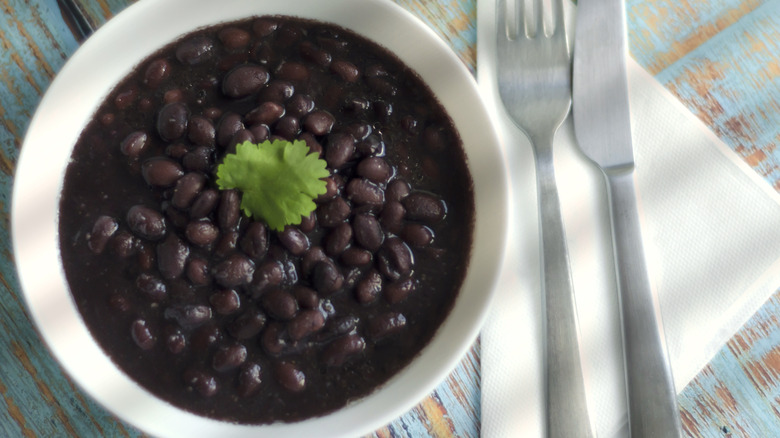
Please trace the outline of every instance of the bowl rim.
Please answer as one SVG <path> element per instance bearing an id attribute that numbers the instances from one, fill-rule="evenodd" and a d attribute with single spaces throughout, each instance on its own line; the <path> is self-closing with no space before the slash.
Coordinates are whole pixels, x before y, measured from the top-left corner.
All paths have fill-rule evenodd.
<path id="1" fill-rule="evenodd" d="M 471 347 L 488 312 L 505 252 L 509 195 L 507 174 L 493 121 L 480 96 L 474 77 L 450 48 L 434 31 L 411 13 L 389 0 L 330 0 L 326 5 L 316 0 L 264 0 L 250 3 L 242 0 L 140 0 L 109 20 L 73 54 L 49 87 L 31 121 L 18 159 L 12 196 L 11 233 L 18 274 L 28 312 L 56 360 L 77 385 L 117 417 L 146 432 L 159 436 L 181 435 L 258 436 L 296 435 L 314 432 L 319 436 L 362 435 L 376 430 L 411 409 L 445 379 Z M 474 183 L 476 217 L 470 266 L 454 307 L 429 344 L 408 365 L 376 391 L 331 414 L 294 423 L 276 423 L 264 426 L 236 424 L 197 416 L 158 399 L 120 371 L 93 340 L 71 298 L 59 256 L 57 211 L 61 186 L 67 162 L 78 135 L 112 87 L 144 58 L 182 35 L 204 26 L 259 15 L 278 14 L 317 19 L 348 28 L 390 50 L 424 79 L 455 122 L 461 136 Z M 138 23 L 145 23 L 140 33 Z M 127 54 L 119 60 L 117 53 Z"/>

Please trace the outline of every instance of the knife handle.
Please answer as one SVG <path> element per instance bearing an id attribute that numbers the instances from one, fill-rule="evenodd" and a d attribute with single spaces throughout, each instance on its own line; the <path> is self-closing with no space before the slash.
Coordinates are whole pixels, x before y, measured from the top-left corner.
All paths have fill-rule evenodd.
<path id="1" fill-rule="evenodd" d="M 633 167 L 606 170 L 610 206 L 614 253 L 621 315 L 629 425 L 632 438 L 678 437 L 681 433 L 680 417 L 662 324 L 658 299 L 649 279 L 642 240 L 634 178 Z"/>
<path id="2" fill-rule="evenodd" d="M 592 438 L 592 429 L 588 412 L 579 346 L 579 331 L 570 264 L 553 165 L 552 148 L 552 138 L 535 138 L 537 189 L 539 209 L 540 247 L 541 254 L 543 319 L 544 328 L 546 424 L 547 438 Z"/>

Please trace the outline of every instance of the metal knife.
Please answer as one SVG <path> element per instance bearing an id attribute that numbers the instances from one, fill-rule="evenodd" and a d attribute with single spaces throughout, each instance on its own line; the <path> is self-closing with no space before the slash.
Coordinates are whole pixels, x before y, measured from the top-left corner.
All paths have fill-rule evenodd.
<path id="1" fill-rule="evenodd" d="M 632 437 L 676 437 L 681 435 L 681 424 L 663 330 L 657 295 L 651 284 L 647 270 L 637 207 L 637 195 L 634 182 L 634 160 L 630 120 L 627 71 L 627 42 L 625 0 L 578 0 L 573 57 L 573 118 L 576 138 L 583 153 L 598 165 L 604 173 L 607 182 L 622 328 L 629 425 Z"/>

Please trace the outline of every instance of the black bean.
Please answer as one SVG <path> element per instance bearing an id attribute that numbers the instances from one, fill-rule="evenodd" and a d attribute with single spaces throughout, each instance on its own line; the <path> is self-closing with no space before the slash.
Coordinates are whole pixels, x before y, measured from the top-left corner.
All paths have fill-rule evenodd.
<path id="1" fill-rule="evenodd" d="M 276 76 L 281 79 L 296 83 L 296 82 L 301 83 L 308 81 L 310 74 L 309 68 L 304 64 L 292 61 L 285 61 L 276 68 Z"/>
<path id="2" fill-rule="evenodd" d="M 137 289 L 145 296 L 152 301 L 159 302 L 166 298 L 167 294 L 167 288 L 164 282 L 160 278 L 150 274 L 142 273 L 136 279 L 135 284 Z"/>
<path id="3" fill-rule="evenodd" d="M 345 265 L 350 266 L 365 266 L 372 262 L 373 256 L 371 252 L 365 249 L 353 246 L 346 249 L 341 255 L 340 259 Z"/>
<path id="4" fill-rule="evenodd" d="M 313 99 L 309 95 L 298 93 L 291 98 L 290 98 L 285 107 L 286 113 L 295 116 L 300 117 L 310 113 L 310 112 L 314 110 L 315 104 Z"/>
<path id="5" fill-rule="evenodd" d="M 353 220 L 354 237 L 356 242 L 361 246 L 372 252 L 376 252 L 380 247 L 384 239 L 384 234 L 380 224 L 376 217 L 372 215 L 364 213 L 356 215 Z"/>
<path id="6" fill-rule="evenodd" d="M 254 138 L 256 143 L 260 143 L 265 141 L 270 138 L 270 129 L 267 125 L 263 124 L 255 124 L 250 127 L 249 130 Z"/>
<path id="7" fill-rule="evenodd" d="M 187 137 L 194 145 L 201 146 L 213 147 L 215 144 L 216 131 L 213 122 L 208 118 L 204 116 L 193 116 L 188 120 Z"/>
<path id="8" fill-rule="evenodd" d="M 374 340 L 379 340 L 398 332 L 406 326 L 406 319 L 403 314 L 396 312 L 388 312 L 376 316 L 369 321 L 368 330 L 368 336 Z"/>
<path id="9" fill-rule="evenodd" d="M 271 125 L 279 120 L 285 113 L 285 108 L 279 103 L 268 101 L 263 103 L 248 113 L 245 117 L 245 122 L 250 125 L 259 124 Z"/>
<path id="10" fill-rule="evenodd" d="M 247 355 L 246 347 L 240 344 L 230 344 L 232 345 L 221 346 L 215 353 L 212 362 L 212 368 L 218 372 L 223 372 L 235 369 L 241 366 L 246 361 Z"/>
<path id="11" fill-rule="evenodd" d="M 358 154 L 363 157 L 370 156 L 381 156 L 385 154 L 386 145 L 380 136 L 375 134 L 371 134 L 361 141 L 357 143 L 356 149 Z"/>
<path id="12" fill-rule="evenodd" d="M 164 279 L 174 279 L 179 277 L 183 273 L 190 251 L 189 247 L 180 239 L 174 234 L 170 234 L 165 240 L 157 245 L 156 252 L 158 263 L 158 268 Z"/>
<path id="13" fill-rule="evenodd" d="M 152 333 L 148 324 L 144 319 L 137 319 L 131 325 L 131 337 L 138 347 L 144 350 L 148 350 L 154 347 L 156 339 Z"/>
<path id="14" fill-rule="evenodd" d="M 184 98 L 184 94 L 181 89 L 175 88 L 177 89 L 172 89 L 165 92 L 163 96 L 163 101 L 165 104 L 169 104 L 177 102 L 181 102 Z"/>
<path id="15" fill-rule="evenodd" d="M 219 327 L 212 321 L 211 321 L 195 329 L 190 336 L 190 344 L 193 350 L 199 353 L 204 354 L 214 345 L 221 341 L 224 337 Z"/>
<path id="16" fill-rule="evenodd" d="M 234 229 L 238 224 L 240 217 L 240 196 L 238 191 L 234 189 L 221 192 L 221 197 L 218 208 L 217 216 L 220 229 L 225 231 Z"/>
<path id="17" fill-rule="evenodd" d="M 281 386 L 291 392 L 300 392 L 304 390 L 306 385 L 306 380 L 305 375 L 294 363 L 284 361 L 286 362 L 280 362 L 276 365 L 275 370 L 276 379 Z"/>
<path id="18" fill-rule="evenodd" d="M 256 93 L 261 90 L 268 81 L 269 77 L 268 71 L 262 66 L 248 64 L 239 66 L 230 71 L 225 77 L 223 81 L 222 88 L 223 93 L 232 98 L 241 98 Z"/>
<path id="19" fill-rule="evenodd" d="M 325 159 L 329 167 L 333 169 L 338 169 L 344 166 L 352 157 L 355 151 L 355 138 L 348 134 L 336 133 L 328 136 L 325 152 Z"/>
<path id="20" fill-rule="evenodd" d="M 147 133 L 143 131 L 134 131 L 124 138 L 120 145 L 120 151 L 125 155 L 131 158 L 138 158 L 148 145 L 149 143 L 149 137 Z"/>
<path id="21" fill-rule="evenodd" d="M 210 37 L 202 36 L 195 36 L 184 41 L 178 46 L 175 52 L 175 55 L 178 60 L 184 64 L 189 65 L 196 65 L 210 58 L 214 48 L 214 44 Z"/>
<path id="22" fill-rule="evenodd" d="M 131 231 L 139 237 L 150 240 L 159 240 L 166 234 L 166 225 L 162 214 L 154 209 L 141 205 L 135 205 L 128 210 L 126 220 Z"/>
<path id="23" fill-rule="evenodd" d="M 402 277 L 407 275 L 411 272 L 414 261 L 412 253 L 408 246 L 400 239 L 396 237 L 390 237 L 384 241 L 377 255 L 378 266 L 381 273 L 390 280 L 397 280 Z"/>
<path id="24" fill-rule="evenodd" d="M 179 328 L 170 326 L 166 329 L 165 336 L 165 343 L 167 348 L 171 353 L 176 354 L 181 353 L 185 348 L 187 344 L 186 338 Z"/>
<path id="25" fill-rule="evenodd" d="M 343 80 L 347 82 L 356 82 L 360 76 L 360 72 L 357 66 L 350 62 L 342 60 L 334 60 L 330 65 L 330 71 L 336 74 Z"/>
<path id="26" fill-rule="evenodd" d="M 368 110 L 371 105 L 370 101 L 362 97 L 350 97 L 342 104 L 343 108 L 346 112 L 359 114 L 364 112 Z"/>
<path id="27" fill-rule="evenodd" d="M 219 230 L 209 219 L 202 219 L 200 220 L 192 221 L 186 226 L 185 235 L 189 242 L 200 247 L 208 247 L 214 243 L 219 236 Z"/>
<path id="28" fill-rule="evenodd" d="M 216 136 L 217 144 L 222 147 L 226 147 L 235 133 L 245 128 L 244 124 L 240 115 L 233 112 L 227 112 L 221 119 L 217 129 Z"/>
<path id="29" fill-rule="evenodd" d="M 223 231 L 222 236 L 219 240 L 214 248 L 213 254 L 220 258 L 226 257 L 235 251 L 237 247 L 240 235 L 237 230 L 232 230 L 228 231 Z"/>
<path id="30" fill-rule="evenodd" d="M 208 263 L 204 258 L 198 257 L 191 257 L 187 265 L 185 274 L 191 283 L 196 286 L 203 286 L 208 285 L 211 281 L 211 277 Z"/>
<path id="31" fill-rule="evenodd" d="M 192 329 L 200 326 L 210 321 L 212 317 L 211 309 L 209 306 L 196 304 L 176 304 L 165 309 L 164 313 L 165 319 L 171 319 L 177 322 L 180 326 L 186 330 Z"/>
<path id="32" fill-rule="evenodd" d="M 252 143 L 256 142 L 254 135 L 251 130 L 247 129 L 242 129 L 234 134 L 227 146 L 227 153 L 235 153 L 238 145 L 247 142 Z"/>
<path id="33" fill-rule="evenodd" d="M 94 223 L 91 231 L 87 236 L 87 245 L 92 252 L 96 254 L 101 254 L 104 250 L 109 240 L 115 233 L 118 230 L 119 226 L 116 220 L 110 216 L 102 215 Z"/>
<path id="34" fill-rule="evenodd" d="M 381 275 L 376 270 L 371 270 L 359 281 L 357 283 L 355 287 L 355 297 L 360 304 L 367 305 L 376 301 L 382 292 L 383 284 Z"/>
<path id="35" fill-rule="evenodd" d="M 221 29 L 216 36 L 224 46 L 229 49 L 236 49 L 244 47 L 248 44 L 251 38 L 250 34 L 245 30 L 235 27 L 229 27 Z"/>
<path id="36" fill-rule="evenodd" d="M 280 285 L 284 279 L 284 268 L 280 262 L 273 260 L 267 260 L 258 267 L 253 275 L 253 279 L 248 288 L 253 298 L 256 298 L 260 296 L 270 287 Z"/>
<path id="37" fill-rule="evenodd" d="M 163 202 L 162 205 L 164 214 L 168 221 L 177 229 L 185 227 L 188 222 L 187 214 L 176 208 L 168 202 Z"/>
<path id="38" fill-rule="evenodd" d="M 401 302 L 407 298 L 416 288 L 415 283 L 412 277 L 407 277 L 396 281 L 385 284 L 384 291 L 384 296 L 387 302 L 391 304 L 396 304 Z"/>
<path id="39" fill-rule="evenodd" d="M 422 192 L 414 192 L 405 197 L 402 202 L 406 210 L 406 217 L 411 220 L 419 221 L 431 224 L 441 221 L 446 214 L 446 206 L 443 200 L 437 198 L 434 195 Z"/>
<path id="40" fill-rule="evenodd" d="M 262 368 L 258 363 L 253 362 L 249 363 L 246 363 L 242 366 L 238 376 L 239 381 L 237 390 L 239 395 L 242 397 L 249 397 L 257 393 L 260 389 L 262 382 Z"/>
<path id="41" fill-rule="evenodd" d="M 357 141 L 362 141 L 369 137 L 368 136 L 372 134 L 373 130 L 372 124 L 364 123 L 353 123 L 344 128 L 344 132 L 351 134 Z"/>
<path id="42" fill-rule="evenodd" d="M 351 208 L 345 199 L 341 197 L 336 197 L 335 199 L 325 204 L 320 205 L 316 210 L 318 223 L 325 228 L 334 227 L 346 220 L 349 216 L 351 212 Z"/>
<path id="43" fill-rule="evenodd" d="M 293 141 L 297 137 L 301 130 L 300 123 L 297 117 L 291 116 L 284 116 L 278 121 L 274 127 L 273 132 L 274 134 L 283 138 L 289 141 Z"/>
<path id="44" fill-rule="evenodd" d="M 391 82 L 391 81 L 381 77 L 367 77 L 366 82 L 370 88 L 371 88 L 376 92 L 385 97 L 391 97 L 396 95 L 398 91 L 398 87 Z"/>
<path id="45" fill-rule="evenodd" d="M 433 242 L 434 236 L 433 230 L 423 224 L 411 223 L 404 226 L 400 234 L 401 238 L 410 245 L 418 247 L 424 247 L 429 245 Z"/>
<path id="46" fill-rule="evenodd" d="M 358 205 L 368 205 L 378 207 L 385 203 L 385 198 L 384 191 L 381 187 L 365 178 L 355 178 L 350 180 L 346 187 L 347 199 Z"/>
<path id="47" fill-rule="evenodd" d="M 305 309 L 316 309 L 319 304 L 319 298 L 315 290 L 305 286 L 301 285 L 295 285 L 292 291 L 293 295 L 298 303 L 299 307 Z"/>
<path id="48" fill-rule="evenodd" d="M 194 201 L 190 209 L 190 217 L 193 219 L 199 219 L 208 216 L 216 206 L 219 200 L 219 194 L 217 190 L 213 189 L 208 189 L 200 193 Z"/>
<path id="49" fill-rule="evenodd" d="M 384 158 L 378 157 L 367 157 L 360 161 L 356 167 L 356 171 L 358 175 L 378 184 L 386 184 L 394 174 L 393 169 Z"/>
<path id="50" fill-rule="evenodd" d="M 329 321 L 325 329 L 331 336 L 339 336 L 353 333 L 356 329 L 360 321 L 358 317 L 354 315 L 348 315 L 336 318 Z"/>
<path id="51" fill-rule="evenodd" d="M 218 384 L 216 379 L 211 375 L 201 371 L 193 369 L 187 369 L 183 375 L 183 379 L 186 385 L 199 393 L 202 397 L 213 397 L 218 391 Z"/>
<path id="52" fill-rule="evenodd" d="M 323 361 L 327 367 L 338 367 L 344 364 L 350 358 L 363 352 L 365 348 L 365 342 L 363 338 L 355 334 L 351 334 L 335 340 L 328 345 L 323 352 Z"/>
<path id="53" fill-rule="evenodd" d="M 204 175 L 198 172 L 190 172 L 181 177 L 176 183 L 173 195 L 171 199 L 171 204 L 180 209 L 185 209 L 189 207 L 195 198 L 200 192 L 206 183 L 206 179 Z"/>
<path id="54" fill-rule="evenodd" d="M 263 308 L 269 316 L 279 320 L 289 320 L 294 317 L 298 310 L 298 304 L 296 299 L 288 292 L 280 288 L 273 288 L 265 292 L 261 297 L 261 301 Z"/>
<path id="55" fill-rule="evenodd" d="M 400 122 L 403 129 L 409 133 L 414 135 L 419 134 L 420 128 L 420 124 L 418 120 L 412 116 L 409 115 L 402 118 Z"/>
<path id="56" fill-rule="evenodd" d="M 393 201 L 400 202 L 410 194 L 411 190 L 410 185 L 406 182 L 402 180 L 396 179 L 388 184 L 385 195 L 387 201 Z"/>
<path id="57" fill-rule="evenodd" d="M 380 222 L 384 229 L 388 232 L 396 234 L 399 234 L 403 228 L 404 224 L 403 220 L 406 212 L 404 206 L 399 202 L 392 201 L 386 203 L 380 215 Z"/>
<path id="58" fill-rule="evenodd" d="M 263 37 L 267 36 L 273 33 L 278 27 L 278 22 L 272 19 L 263 17 L 265 18 L 259 18 L 254 21 L 252 25 L 253 32 L 258 36 Z"/>
<path id="59" fill-rule="evenodd" d="M 299 51 L 302 57 L 306 60 L 323 67 L 327 67 L 331 62 L 332 58 L 330 53 L 319 48 L 309 41 L 304 41 L 299 46 Z"/>
<path id="60" fill-rule="evenodd" d="M 211 147 L 203 146 L 199 146 L 184 154 L 182 158 L 182 162 L 185 168 L 190 171 L 195 171 L 207 173 L 211 168 L 213 160 L 212 156 L 213 150 Z"/>
<path id="61" fill-rule="evenodd" d="M 236 253 L 232 255 L 225 260 L 219 263 L 214 267 L 213 274 L 215 281 L 222 286 L 227 288 L 231 288 L 248 284 L 252 281 L 255 269 L 254 263 L 244 255 Z"/>
<path id="62" fill-rule="evenodd" d="M 134 103 L 138 96 L 138 91 L 134 88 L 129 88 L 131 89 L 124 90 L 118 93 L 115 98 L 114 101 L 116 107 L 121 110 L 127 108 Z"/>
<path id="63" fill-rule="evenodd" d="M 294 85 L 288 82 L 279 80 L 274 80 L 269 82 L 265 88 L 259 92 L 259 102 L 264 102 L 269 101 L 281 104 L 294 95 Z"/>
<path id="64" fill-rule="evenodd" d="M 314 267 L 312 275 L 312 283 L 315 289 L 322 295 L 328 296 L 336 292 L 341 289 L 344 283 L 344 277 L 334 262 L 328 259 L 319 263 Z"/>
<path id="65" fill-rule="evenodd" d="M 256 260 L 263 258 L 267 252 L 269 247 L 269 240 L 267 228 L 263 222 L 255 221 L 250 223 L 240 241 L 240 247 L 248 256 Z"/>
<path id="66" fill-rule="evenodd" d="M 283 231 L 277 234 L 279 240 L 286 249 L 292 254 L 298 256 L 302 255 L 309 249 L 310 245 L 308 237 L 296 227 L 291 226 L 287 226 Z"/>
<path id="67" fill-rule="evenodd" d="M 189 148 L 183 143 L 172 143 L 167 146 L 165 150 L 165 155 L 176 160 L 178 160 L 182 158 L 189 152 Z"/>
<path id="68" fill-rule="evenodd" d="M 119 293 L 114 292 L 110 296 L 108 302 L 110 307 L 118 312 L 125 313 L 131 310 L 132 306 L 128 299 Z"/>
<path id="69" fill-rule="evenodd" d="M 297 226 L 302 232 L 307 233 L 311 232 L 316 228 L 317 224 L 316 215 L 313 210 L 308 216 L 303 216 L 300 225 Z"/>
<path id="70" fill-rule="evenodd" d="M 342 222 L 330 231 L 325 238 L 325 250 L 328 255 L 333 256 L 337 256 L 343 252 L 348 247 L 352 240 L 353 232 L 352 226 L 346 222 Z"/>
<path id="71" fill-rule="evenodd" d="M 144 179 L 149 185 L 159 187 L 171 187 L 184 173 L 180 164 L 166 157 L 156 157 L 146 160 L 142 165 L 142 175 Z"/>
<path id="72" fill-rule="evenodd" d="M 178 102 L 174 102 L 166 105 L 161 109 L 158 115 L 156 127 L 159 134 L 166 141 L 171 142 L 180 138 L 184 135 L 187 129 L 189 114 L 189 109 L 184 103 Z"/>
<path id="73" fill-rule="evenodd" d="M 334 176 L 330 176 L 323 179 L 326 183 L 326 192 L 323 194 L 317 197 L 316 201 L 321 202 L 326 201 L 332 199 L 337 196 L 340 192 L 340 187 Z"/>
<path id="74" fill-rule="evenodd" d="M 273 356 L 279 356 L 288 346 L 288 337 L 283 325 L 277 322 L 271 322 L 266 329 L 262 332 L 260 342 L 264 350 L 269 354 Z"/>
<path id="75" fill-rule="evenodd" d="M 291 340 L 296 341 L 300 340 L 318 331 L 324 327 L 325 323 L 325 318 L 319 310 L 310 309 L 299 312 L 288 324 L 288 333 Z"/>
<path id="76" fill-rule="evenodd" d="M 127 231 L 123 230 L 119 230 L 110 241 L 113 252 L 121 258 L 125 258 L 137 253 L 138 247 L 138 242 L 137 238 Z"/>
<path id="77" fill-rule="evenodd" d="M 209 298 L 209 302 L 216 313 L 222 315 L 229 315 L 239 310 L 241 303 L 238 293 L 232 289 L 222 289 L 212 294 Z"/>
<path id="78" fill-rule="evenodd" d="M 248 339 L 257 335 L 265 326 L 266 320 L 266 316 L 256 308 L 248 309 L 227 325 L 227 330 L 230 335 L 239 340 Z"/>
<path id="79" fill-rule="evenodd" d="M 309 249 L 303 256 L 301 261 L 301 265 L 302 273 L 305 277 L 309 277 L 313 271 L 314 268 L 318 263 L 327 259 L 327 256 L 322 248 L 318 246 L 314 246 Z"/>
<path id="80" fill-rule="evenodd" d="M 380 100 L 373 103 L 374 114 L 380 121 L 387 122 L 393 114 L 394 110 L 392 103 L 382 100 Z"/>
<path id="81" fill-rule="evenodd" d="M 154 247 L 152 245 L 148 245 L 143 242 L 139 242 L 138 247 L 138 264 L 142 270 L 150 270 L 154 268 L 156 260 L 155 251 Z"/>
<path id="82" fill-rule="evenodd" d="M 327 111 L 321 110 L 317 110 L 307 115 L 303 122 L 304 129 L 305 129 L 315 135 L 320 136 L 329 134 L 335 123 L 335 117 Z"/>
<path id="83" fill-rule="evenodd" d="M 151 61 L 145 70 L 143 84 L 152 89 L 158 88 L 161 84 L 171 73 L 171 67 L 169 62 L 163 58 L 162 58 Z"/>

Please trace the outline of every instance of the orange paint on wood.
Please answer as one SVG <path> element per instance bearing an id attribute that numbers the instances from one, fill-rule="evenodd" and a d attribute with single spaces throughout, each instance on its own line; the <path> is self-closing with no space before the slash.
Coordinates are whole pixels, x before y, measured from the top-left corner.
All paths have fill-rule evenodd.
<path id="1" fill-rule="evenodd" d="M 7 388 L 0 381 L 0 393 L 7 407 L 9 414 L 21 431 L 24 437 L 32 438 L 36 436 L 34 431 L 30 429 L 27 425 L 25 417 L 23 413 L 13 400 L 8 394 Z"/>
<path id="2" fill-rule="evenodd" d="M 753 152 L 744 158 L 750 166 L 755 167 L 761 164 L 767 157 L 763 150 L 758 149 Z"/>
<path id="3" fill-rule="evenodd" d="M 436 400 L 432 397 L 426 397 L 423 401 L 420 406 L 424 414 L 428 421 L 426 424 L 427 429 L 432 437 L 447 437 L 452 436 L 454 428 L 452 421 L 448 418 L 446 409 Z"/>

